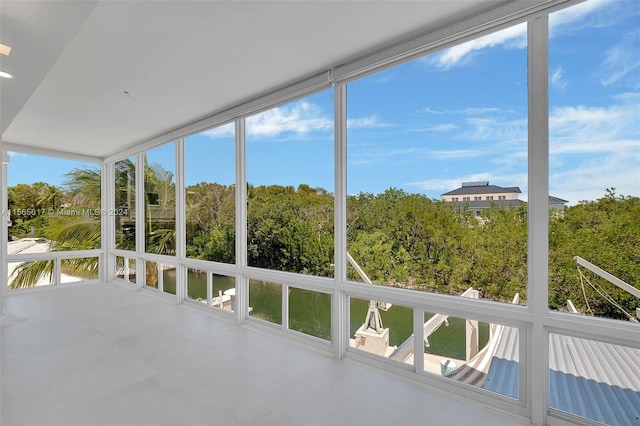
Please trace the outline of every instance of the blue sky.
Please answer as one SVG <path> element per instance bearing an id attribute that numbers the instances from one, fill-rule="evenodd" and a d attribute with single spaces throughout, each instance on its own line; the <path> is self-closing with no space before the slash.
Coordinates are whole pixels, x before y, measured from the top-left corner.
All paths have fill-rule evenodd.
<path id="1" fill-rule="evenodd" d="M 527 64 L 526 25 L 518 25 L 358 80 L 348 85 L 348 193 L 380 192 L 392 186 L 436 198 L 466 181 L 486 181 L 503 186 L 519 186 L 527 199 Z M 550 193 L 574 204 L 580 200 L 600 198 L 608 187 L 616 187 L 619 194 L 640 196 L 640 2 L 624 0 L 591 0 L 551 15 L 549 50 L 550 154 Z M 254 185 L 268 184 L 321 186 L 333 193 L 333 91 L 326 91 L 254 116 L 247 119 L 247 180 Z M 229 125 L 188 138 L 186 143 L 187 185 L 207 180 L 229 184 L 234 181 L 233 127 Z M 79 166 L 54 162 L 34 163 L 21 153 L 11 157 L 9 185 L 36 179 L 59 184 L 61 172 Z M 172 148 L 153 150 L 151 159 L 174 171 Z"/>

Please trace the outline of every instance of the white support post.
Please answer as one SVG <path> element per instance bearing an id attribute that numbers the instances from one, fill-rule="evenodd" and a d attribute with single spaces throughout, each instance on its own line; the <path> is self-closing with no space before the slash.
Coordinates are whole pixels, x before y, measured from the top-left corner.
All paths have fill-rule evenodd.
<path id="1" fill-rule="evenodd" d="M 282 294 L 281 307 L 281 313 L 282 311 L 281 319 L 282 323 L 281 325 L 281 329 L 286 332 L 289 328 L 289 304 L 288 302 L 289 298 L 290 288 L 288 284 L 282 284 L 281 287 Z"/>
<path id="2" fill-rule="evenodd" d="M 544 327 L 544 319 L 548 311 L 548 199 L 549 171 L 548 160 L 549 146 L 548 109 L 548 15 L 542 14 L 528 21 L 528 160 L 528 188 L 529 192 L 528 215 L 528 304 L 533 316 L 532 330 L 527 340 L 527 379 L 530 384 L 528 400 L 533 425 L 545 425 L 548 405 L 548 388 L 549 342 L 548 333 Z"/>
<path id="3" fill-rule="evenodd" d="M 125 258 L 127 257 L 123 258 L 124 266 L 124 280 L 128 282 L 130 279 L 129 260 L 129 258 Z"/>
<path id="4" fill-rule="evenodd" d="M 136 286 L 138 291 L 142 290 L 145 284 L 146 270 L 145 261 L 139 256 L 145 252 L 145 198 L 145 184 L 144 180 L 145 156 L 145 152 L 139 152 L 136 157 L 136 179 L 135 183 L 136 191 L 136 212 L 135 225 L 136 261 Z"/>
<path id="5" fill-rule="evenodd" d="M 52 284 L 57 286 L 61 284 L 61 259 L 60 257 L 56 257 L 53 261 L 53 280 Z"/>
<path id="6" fill-rule="evenodd" d="M 164 282 L 163 278 L 164 264 L 158 263 L 156 263 L 157 273 L 157 288 L 160 293 L 164 293 Z M 177 282 L 176 283 L 176 291 L 177 289 Z M 176 279 L 177 280 L 177 276 Z"/>
<path id="7" fill-rule="evenodd" d="M 238 119 L 235 123 L 235 153 L 236 175 L 236 243 L 236 286 L 236 320 L 237 324 L 243 324 L 248 313 L 249 305 L 249 287 L 248 280 L 242 272 L 247 266 L 247 196 L 246 163 L 245 126 L 245 119 Z"/>
<path id="8" fill-rule="evenodd" d="M 176 303 L 181 304 L 185 300 L 187 292 L 187 267 L 180 263 L 186 258 L 186 196 L 185 173 L 185 161 L 184 138 L 179 138 L 175 144 L 176 170 L 176 192 L 175 196 L 176 204 L 175 237 L 177 265 L 176 266 Z"/>
<path id="9" fill-rule="evenodd" d="M 206 277 L 206 290 L 207 294 L 206 299 L 207 305 L 208 307 L 212 307 L 212 290 L 213 282 L 212 273 L 207 271 L 206 272 L 207 276 Z"/>
<path id="10" fill-rule="evenodd" d="M 415 309 L 413 311 L 413 329 L 414 339 L 413 343 L 414 347 L 413 349 L 414 353 L 414 367 L 416 372 L 420 374 L 424 372 L 424 311 Z"/>
<path id="11" fill-rule="evenodd" d="M 349 331 L 348 326 L 349 322 L 347 305 L 349 300 L 345 295 L 342 289 L 342 283 L 346 282 L 347 274 L 346 217 L 347 213 L 346 199 L 347 189 L 347 173 L 347 100 L 346 85 L 342 83 L 336 83 L 333 88 L 334 98 L 334 218 L 334 274 L 335 286 L 332 298 L 332 340 L 335 346 L 336 357 L 343 358 L 349 343 Z"/>
<path id="12" fill-rule="evenodd" d="M 104 282 L 111 282 L 115 278 L 117 261 L 112 253 L 115 246 L 115 221 L 117 212 L 115 207 L 115 163 L 111 162 L 107 163 L 103 162 L 101 165 L 101 245 L 103 252 L 102 260 L 100 263 L 100 279 Z"/>
<path id="13" fill-rule="evenodd" d="M 477 320 L 473 320 L 465 319 L 465 329 L 466 351 L 466 356 L 465 360 L 468 361 L 478 354 L 479 350 L 479 331 L 478 326 L 479 324 Z"/>

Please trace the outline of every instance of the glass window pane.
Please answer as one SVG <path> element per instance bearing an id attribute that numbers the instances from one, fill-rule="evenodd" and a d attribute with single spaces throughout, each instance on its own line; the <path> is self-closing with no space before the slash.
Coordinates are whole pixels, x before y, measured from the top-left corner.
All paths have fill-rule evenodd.
<path id="1" fill-rule="evenodd" d="M 135 187 L 136 173 L 135 156 L 130 158 L 116 162 L 115 167 L 115 208 L 113 215 L 115 222 L 115 227 L 116 249 L 129 250 L 135 251 L 135 228 L 136 198 Z"/>
<path id="2" fill-rule="evenodd" d="M 549 92 L 549 183 L 550 199 L 562 198 L 560 203 L 551 210 L 549 222 L 549 305 L 550 309 L 629 321 L 636 320 L 640 306 L 640 203 L 640 75 L 637 68 L 640 63 L 639 25 L 640 9 L 637 2 L 625 1 L 605 3 L 591 0 L 550 15 L 549 66 L 550 79 Z"/>
<path id="3" fill-rule="evenodd" d="M 248 198 L 248 228 L 247 245 L 249 266 L 328 277 L 333 276 L 333 189 L 334 185 L 333 158 L 333 107 L 332 92 L 326 91 L 286 105 L 246 118 L 246 143 Z"/>
<path id="4" fill-rule="evenodd" d="M 127 262 L 129 266 L 128 269 L 129 274 L 128 275 L 128 281 L 135 284 L 136 282 L 136 270 L 137 272 L 136 265 L 136 259 L 128 259 Z"/>
<path id="5" fill-rule="evenodd" d="M 373 300 L 365 300 L 351 297 L 350 302 L 350 347 L 359 350 L 367 352 L 399 362 L 413 365 L 413 357 L 405 356 L 404 350 L 408 340 L 412 339 L 413 333 L 413 309 L 406 307 Z"/>
<path id="6" fill-rule="evenodd" d="M 176 295 L 176 267 L 172 265 L 162 265 L 162 289 L 164 293 Z"/>
<path id="7" fill-rule="evenodd" d="M 135 283 L 135 277 L 136 273 L 135 264 L 135 259 L 132 259 L 121 256 L 116 256 L 116 278 L 121 279 L 127 282 Z"/>
<path id="8" fill-rule="evenodd" d="M 145 286 L 158 289 L 158 264 L 155 262 L 145 261 Z"/>
<path id="9" fill-rule="evenodd" d="M 97 280 L 99 277 L 99 257 L 85 257 L 83 258 L 61 259 L 61 274 L 60 283 L 66 283 L 84 281 Z"/>
<path id="10" fill-rule="evenodd" d="M 187 257 L 229 263 L 235 263 L 235 136 L 234 123 L 226 125 L 186 138 L 185 143 L 186 220 Z"/>
<path id="11" fill-rule="evenodd" d="M 569 336 L 551 333 L 549 341 L 549 407 L 597 422 L 610 425 L 636 425 L 640 418 L 640 349 Z"/>
<path id="12" fill-rule="evenodd" d="M 423 291 L 460 295 L 469 287 L 479 288 L 485 299 L 508 302 L 519 292 L 521 304 L 525 302 L 527 278 L 527 146 L 527 28 L 523 23 L 386 70 L 348 84 L 347 243 L 348 252 L 361 271 L 354 265 L 348 272 L 348 279 Z"/>
<path id="13" fill-rule="evenodd" d="M 277 324 L 282 324 L 282 285 L 265 281 L 249 280 L 249 316 Z"/>
<path id="14" fill-rule="evenodd" d="M 235 278 L 216 274 L 212 274 L 212 307 L 234 312 L 235 308 L 236 295 L 235 290 Z"/>
<path id="15" fill-rule="evenodd" d="M 187 278 L 187 298 L 193 300 L 206 304 L 207 304 L 207 271 L 189 268 Z"/>
<path id="16" fill-rule="evenodd" d="M 7 188 L 9 216 L 9 229 L 8 254 L 31 253 L 46 251 L 81 250 L 101 248 L 101 169 L 97 164 L 18 153 L 10 153 Z M 38 243 L 41 239 L 51 240 L 48 245 Z"/>
<path id="17" fill-rule="evenodd" d="M 489 324 L 466 318 L 457 318 L 442 314 L 424 313 L 424 371 L 517 399 L 519 394 L 519 329 L 498 324 Z"/>
<path id="18" fill-rule="evenodd" d="M 326 340 L 331 340 L 331 295 L 314 291 L 290 287 L 289 290 L 289 329 L 297 331 Z"/>
<path id="19" fill-rule="evenodd" d="M 12 262 L 8 263 L 8 289 L 11 290 L 20 288 L 24 288 L 36 286 L 51 285 L 54 283 L 53 271 L 54 265 L 54 261 L 42 260 L 43 261 L 21 262 Z"/>
<path id="20" fill-rule="evenodd" d="M 175 144 L 172 142 L 156 148 L 145 153 L 145 195 L 144 199 L 145 205 L 145 252 L 169 255 L 175 255 L 175 216 L 176 212 L 175 195 Z"/>
<path id="21" fill-rule="evenodd" d="M 206 304 L 207 304 L 207 275 L 210 274 L 212 279 L 211 304 L 212 308 L 222 309 L 231 312 L 235 311 L 235 278 L 231 277 L 207 272 L 207 271 L 189 268 L 187 282 L 187 298 Z"/>

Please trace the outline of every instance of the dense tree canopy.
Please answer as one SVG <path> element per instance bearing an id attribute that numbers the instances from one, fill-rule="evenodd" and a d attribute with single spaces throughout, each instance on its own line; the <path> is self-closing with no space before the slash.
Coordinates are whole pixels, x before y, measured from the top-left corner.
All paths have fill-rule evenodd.
<path id="1" fill-rule="evenodd" d="M 347 249 L 374 283 L 431 292 L 459 294 L 469 287 L 479 288 L 486 299 L 508 302 L 519 292 L 521 303 L 526 303 L 527 275 L 527 207 L 485 209 L 481 216 L 453 204 L 391 188 L 380 194 L 361 193 L 347 197 Z M 590 272 L 577 268 L 574 257 L 579 255 L 633 286 L 640 286 L 640 197 L 617 196 L 612 188 L 596 201 L 585 201 L 559 212 L 549 212 L 549 304 L 552 309 L 565 309 L 569 298 L 581 312 L 623 319 L 625 311 L 634 313 L 639 304 L 637 299 Z M 249 266 L 329 277 L 333 277 L 334 251 L 334 196 L 322 188 L 282 186 L 247 186 L 247 252 Z M 39 214 L 48 209 L 99 208 L 99 172 L 95 170 L 73 170 L 61 189 L 45 183 L 9 187 L 9 206 L 33 214 L 14 218 L 9 236 L 26 237 L 33 226 L 39 234 L 54 241 L 54 249 L 85 249 L 98 247 L 100 242 L 98 217 Z M 187 257 L 230 263 L 235 262 L 236 219 L 235 186 L 203 182 L 186 188 Z M 145 166 L 146 204 L 175 210 L 175 186 L 172 175 L 158 166 Z M 167 216 L 166 220 L 147 222 L 147 251 L 170 254 L 175 250 L 175 218 Z M 134 164 L 126 160 L 116 166 L 116 204 L 135 210 Z M 135 237 L 118 225 L 120 248 L 135 248 Z M 362 280 L 354 270 L 349 269 L 349 279 Z M 606 300 L 606 294 L 618 303 L 618 307 Z"/>

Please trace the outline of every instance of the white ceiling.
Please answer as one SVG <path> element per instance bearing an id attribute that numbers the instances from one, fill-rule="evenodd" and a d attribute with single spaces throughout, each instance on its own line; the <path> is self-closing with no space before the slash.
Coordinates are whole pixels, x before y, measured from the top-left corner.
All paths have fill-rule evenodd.
<path id="1" fill-rule="evenodd" d="M 11 55 L 0 57 L 0 69 L 15 75 L 14 79 L 0 79 L 2 142 L 100 157 L 106 157 L 179 126 L 222 110 L 283 85 L 327 70 L 353 59 L 496 6 L 503 0 L 447 1 L 283 1 L 106 1 L 96 2 L 26 1 L 0 1 L 0 41 L 12 47 Z"/>

